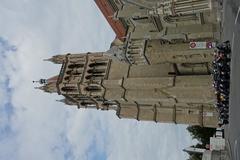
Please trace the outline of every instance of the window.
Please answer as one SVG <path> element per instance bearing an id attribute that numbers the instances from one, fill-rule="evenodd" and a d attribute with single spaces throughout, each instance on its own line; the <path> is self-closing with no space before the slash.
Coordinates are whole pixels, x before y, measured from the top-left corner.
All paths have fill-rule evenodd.
<path id="1" fill-rule="evenodd" d="M 98 92 L 101 91 L 101 87 L 99 86 L 91 86 L 91 85 L 85 88 L 86 91 L 94 92 Z"/>
<path id="2" fill-rule="evenodd" d="M 61 90 L 65 92 L 73 92 L 77 91 L 77 88 L 73 86 L 65 86 L 67 87 L 62 87 Z"/>
<path id="3" fill-rule="evenodd" d="M 102 66 L 106 66 L 108 64 L 105 62 L 97 62 L 89 64 L 89 67 L 93 67 Z"/>
<path id="4" fill-rule="evenodd" d="M 74 68 L 80 68 L 84 67 L 84 64 L 71 64 L 67 67 L 71 69 Z"/>
<path id="5" fill-rule="evenodd" d="M 86 79 L 90 79 L 94 80 L 101 79 L 105 76 L 103 75 L 90 75 L 86 76 Z"/>
<path id="6" fill-rule="evenodd" d="M 90 73 L 95 74 L 100 74 L 105 72 L 105 69 L 91 69 L 86 72 Z"/>

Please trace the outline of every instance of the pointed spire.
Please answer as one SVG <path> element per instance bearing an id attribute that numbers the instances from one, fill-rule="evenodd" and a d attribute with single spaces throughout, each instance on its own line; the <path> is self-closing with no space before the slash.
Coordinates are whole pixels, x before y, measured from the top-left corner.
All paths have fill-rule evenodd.
<path id="1" fill-rule="evenodd" d="M 63 98 L 65 99 L 55 100 L 58 102 L 59 102 L 69 105 L 76 105 L 76 103 L 67 98 Z"/>
<path id="2" fill-rule="evenodd" d="M 50 62 L 55 63 L 54 57 L 50 57 L 52 58 L 44 59 L 43 60 L 43 61 L 47 61 Z"/>
<path id="3" fill-rule="evenodd" d="M 57 92 L 52 88 L 47 85 L 49 84 L 43 86 L 37 87 L 35 87 L 35 89 L 39 89 L 45 92 L 52 93 Z"/>
<path id="4" fill-rule="evenodd" d="M 47 79 L 41 79 L 37 81 L 32 81 L 33 83 L 46 84 L 47 84 Z"/>
<path id="5" fill-rule="evenodd" d="M 52 57 L 47 59 L 43 59 L 43 61 L 48 61 L 52 62 L 56 64 L 60 64 L 63 63 L 64 59 L 65 61 L 65 56 L 67 55 L 56 55 Z"/>
<path id="6" fill-rule="evenodd" d="M 47 58 L 49 59 L 43 59 L 43 61 L 48 61 L 52 62 L 52 58 Z"/>

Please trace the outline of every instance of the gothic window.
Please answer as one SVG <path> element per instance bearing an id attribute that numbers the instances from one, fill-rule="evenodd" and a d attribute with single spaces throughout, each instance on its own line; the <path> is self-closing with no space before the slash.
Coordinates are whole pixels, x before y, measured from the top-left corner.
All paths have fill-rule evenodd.
<path id="1" fill-rule="evenodd" d="M 103 75 L 89 75 L 85 77 L 87 78 L 86 79 L 99 80 L 100 80 L 105 76 Z"/>
<path id="2" fill-rule="evenodd" d="M 67 67 L 71 69 L 76 68 L 80 68 L 84 67 L 84 64 L 71 64 Z"/>
<path id="3" fill-rule="evenodd" d="M 61 90 L 65 92 L 73 92 L 77 91 L 77 88 L 73 86 L 65 86 L 67 87 L 62 87 Z"/>
<path id="4" fill-rule="evenodd" d="M 70 70 L 65 73 L 69 75 L 70 75 L 72 71 Z"/>
<path id="5" fill-rule="evenodd" d="M 66 72 L 66 74 L 71 75 L 80 75 L 82 73 L 78 70 L 70 70 Z"/>
<path id="6" fill-rule="evenodd" d="M 64 79 L 65 81 L 69 81 L 70 80 L 70 76 L 66 76 Z"/>
<path id="7" fill-rule="evenodd" d="M 106 66 L 108 64 L 105 62 L 97 62 L 89 64 L 89 67 L 95 67 L 102 66 Z"/>
<path id="8" fill-rule="evenodd" d="M 101 87 L 99 86 L 93 86 L 89 85 L 91 86 L 86 87 L 85 90 L 91 92 L 97 92 L 101 91 Z"/>
<path id="9" fill-rule="evenodd" d="M 94 74 L 100 74 L 105 72 L 105 69 L 91 69 L 87 71 L 87 72 L 91 74 L 91 73 Z"/>

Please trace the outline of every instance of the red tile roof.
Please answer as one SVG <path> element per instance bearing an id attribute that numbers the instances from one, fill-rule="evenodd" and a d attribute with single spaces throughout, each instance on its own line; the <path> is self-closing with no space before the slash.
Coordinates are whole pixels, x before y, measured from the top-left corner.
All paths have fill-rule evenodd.
<path id="1" fill-rule="evenodd" d="M 123 40 L 126 35 L 126 29 L 121 22 L 122 21 L 116 20 L 115 20 L 112 18 L 114 14 L 114 11 L 110 4 L 106 1 L 108 0 L 95 0 L 95 4 L 96 3 L 98 7 L 101 11 L 108 22 L 114 31 L 116 35 L 117 38 L 121 40 Z"/>

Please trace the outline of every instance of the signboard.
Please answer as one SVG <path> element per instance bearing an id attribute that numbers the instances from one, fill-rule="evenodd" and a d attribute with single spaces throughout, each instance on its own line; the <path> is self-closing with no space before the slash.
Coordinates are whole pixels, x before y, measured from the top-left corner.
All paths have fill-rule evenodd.
<path id="1" fill-rule="evenodd" d="M 210 49 L 215 47 L 216 45 L 216 43 L 214 42 L 208 42 L 204 41 L 206 42 L 190 42 L 189 44 L 189 48 L 192 49 Z"/>

